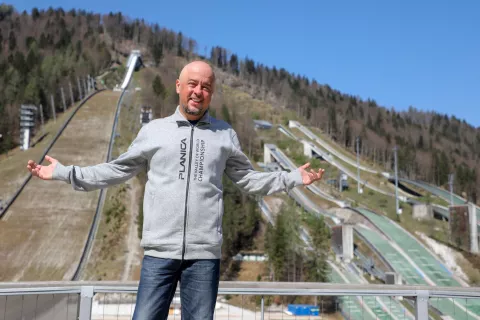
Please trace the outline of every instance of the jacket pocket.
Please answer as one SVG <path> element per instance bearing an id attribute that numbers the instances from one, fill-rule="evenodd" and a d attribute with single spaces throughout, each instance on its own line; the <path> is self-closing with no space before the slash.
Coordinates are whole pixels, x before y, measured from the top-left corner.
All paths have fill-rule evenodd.
<path id="1" fill-rule="evenodd" d="M 187 244 L 198 245 L 218 245 L 221 238 L 221 216 L 219 211 L 220 203 L 220 192 L 210 188 L 198 187 L 189 195 L 189 200 L 187 230 Z"/>
<path id="2" fill-rule="evenodd" d="M 165 246 L 177 245 L 181 244 L 182 238 L 184 210 L 184 203 L 183 196 L 174 190 L 174 187 L 169 190 L 163 190 L 160 193 L 158 190 L 147 192 L 148 204 L 145 205 L 146 212 L 144 212 L 144 234 L 143 244 L 146 246 L 161 248 L 165 248 Z"/>

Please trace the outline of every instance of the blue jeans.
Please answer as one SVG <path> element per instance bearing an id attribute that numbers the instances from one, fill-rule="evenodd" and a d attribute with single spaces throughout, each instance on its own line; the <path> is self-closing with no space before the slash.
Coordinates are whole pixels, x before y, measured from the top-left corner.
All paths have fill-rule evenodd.
<path id="1" fill-rule="evenodd" d="M 217 297 L 220 272 L 220 262 L 218 259 L 208 260 L 177 260 L 157 258 L 149 256 L 144 256 L 134 315 L 132 320 L 162 320 L 167 319 L 170 305 L 174 295 L 177 286 L 177 282 L 180 281 L 180 292 L 182 320 L 213 320 L 214 312 Z"/>

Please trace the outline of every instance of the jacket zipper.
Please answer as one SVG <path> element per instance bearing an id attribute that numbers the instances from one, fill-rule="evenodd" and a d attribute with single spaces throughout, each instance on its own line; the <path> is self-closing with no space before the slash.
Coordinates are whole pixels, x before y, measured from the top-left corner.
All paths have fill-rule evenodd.
<path id="1" fill-rule="evenodd" d="M 182 256 L 182 260 L 184 260 L 184 256 L 186 249 L 186 232 L 187 220 L 188 204 L 188 200 L 189 186 L 190 176 L 191 164 L 192 156 L 193 142 L 194 126 L 191 126 L 190 148 L 189 153 L 189 157 L 188 172 L 187 177 L 186 192 L 185 203 L 184 222 L 183 237 Z"/>

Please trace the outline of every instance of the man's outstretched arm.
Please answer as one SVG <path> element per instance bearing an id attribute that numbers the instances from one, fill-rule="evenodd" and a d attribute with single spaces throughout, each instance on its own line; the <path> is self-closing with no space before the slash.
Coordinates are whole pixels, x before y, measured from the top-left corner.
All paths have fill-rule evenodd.
<path id="1" fill-rule="evenodd" d="M 233 138 L 234 148 L 233 153 L 227 161 L 225 172 L 230 179 L 243 191 L 247 193 L 263 195 L 269 195 L 276 192 L 283 191 L 287 191 L 299 185 L 308 185 L 322 178 L 324 170 L 320 169 L 317 171 L 309 169 L 311 163 L 306 163 L 295 170 L 290 172 L 285 171 L 267 172 L 263 172 L 255 171 L 248 158 L 241 150 L 237 136 L 235 134 Z"/>
<path id="2" fill-rule="evenodd" d="M 98 189 L 125 182 L 146 167 L 148 162 L 146 154 L 146 149 L 147 145 L 146 141 L 147 137 L 144 126 L 134 141 L 126 152 L 116 159 L 110 162 L 91 166 L 82 167 L 73 165 L 65 166 L 56 159 L 47 155 L 44 159 L 51 163 L 46 166 L 35 163 L 32 159 L 27 162 L 27 168 L 31 173 L 34 176 L 44 180 L 58 180 L 66 182 L 72 185 L 75 190 L 82 191 L 92 191 Z"/>

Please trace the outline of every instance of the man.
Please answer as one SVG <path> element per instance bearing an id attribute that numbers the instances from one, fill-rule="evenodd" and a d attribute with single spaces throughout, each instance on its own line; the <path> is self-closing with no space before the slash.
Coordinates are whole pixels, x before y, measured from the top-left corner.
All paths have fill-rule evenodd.
<path id="1" fill-rule="evenodd" d="M 219 260 L 221 256 L 223 201 L 222 177 L 224 173 L 245 193 L 265 195 L 290 189 L 299 185 L 307 185 L 322 178 L 323 169 L 307 171 L 309 162 L 292 172 L 256 172 L 242 151 L 235 131 L 226 122 L 210 117 L 208 110 L 215 88 L 215 76 L 211 67 L 203 61 L 194 61 L 184 67 L 176 83 L 176 90 L 179 96 L 179 104 L 175 113 L 168 117 L 154 120 L 143 126 L 127 152 L 111 162 L 88 167 L 66 166 L 48 156 L 44 158 L 52 164 L 44 167 L 30 160 L 27 167 L 31 174 L 45 180 L 60 180 L 71 184 L 75 190 L 90 191 L 124 182 L 144 169 L 148 174 L 144 198 L 144 219 L 142 245 L 145 254 L 142 267 L 134 318 L 138 320 L 165 319 L 178 282 L 180 282 L 182 313 L 183 319 L 212 319 L 218 290 L 219 278 Z"/>

